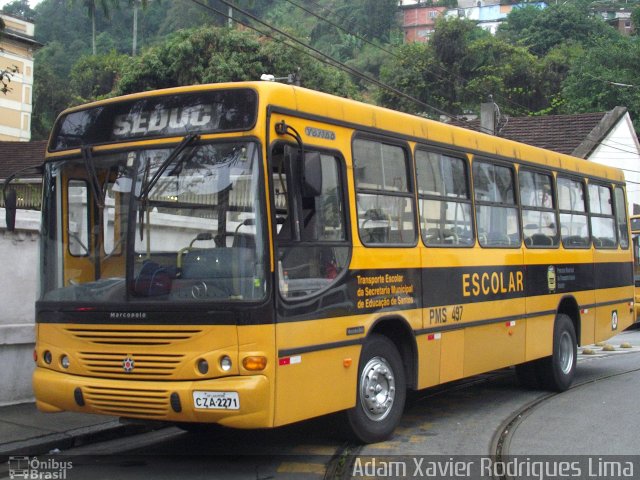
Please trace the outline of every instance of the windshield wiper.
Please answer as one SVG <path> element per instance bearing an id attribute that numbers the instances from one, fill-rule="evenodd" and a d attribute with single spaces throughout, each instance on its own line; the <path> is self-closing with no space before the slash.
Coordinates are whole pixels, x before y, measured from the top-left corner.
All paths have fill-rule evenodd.
<path id="1" fill-rule="evenodd" d="M 168 157 L 163 162 L 150 180 L 143 186 L 139 195 L 136 199 L 140 200 L 146 198 L 149 193 L 153 188 L 166 170 L 187 147 L 199 138 L 199 135 L 195 134 L 189 134 L 184 138 L 180 144 L 178 144 Z"/>
<path id="2" fill-rule="evenodd" d="M 84 146 L 81 150 L 85 168 L 89 177 L 89 181 L 88 183 L 96 204 L 99 208 L 104 208 L 104 198 L 93 160 L 92 153 L 92 147 Z"/>

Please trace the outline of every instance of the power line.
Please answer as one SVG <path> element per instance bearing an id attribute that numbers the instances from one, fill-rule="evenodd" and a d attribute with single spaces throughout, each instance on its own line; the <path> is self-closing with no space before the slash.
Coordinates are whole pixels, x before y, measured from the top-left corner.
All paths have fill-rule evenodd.
<path id="1" fill-rule="evenodd" d="M 304 53 L 326 64 L 342 70 L 357 77 L 372 83 L 397 95 L 449 118 L 456 118 L 455 116 L 438 108 L 428 104 L 412 96 L 363 73 L 356 69 L 347 65 L 287 33 L 260 19 L 254 15 L 240 8 L 226 0 L 218 0 L 222 3 L 260 24 L 311 51 L 322 58 L 311 55 L 308 51 L 301 50 L 290 43 L 282 42 L 288 46 Z M 232 18 L 231 16 L 220 11 L 203 3 L 199 0 L 190 0 L 195 4 L 228 18 Z M 249 24 L 234 18 L 232 19 L 244 26 L 270 38 L 277 40 L 273 35 L 260 30 Z"/>
<path id="2" fill-rule="evenodd" d="M 390 55 L 398 60 L 402 61 L 401 57 L 393 52 L 339 25 L 323 17 L 293 1 L 294 0 L 284 0 L 288 3 L 302 10 L 318 19 L 331 25 L 349 35 L 351 35 L 360 40 Z M 469 81 L 464 77 L 456 73 L 450 71 L 438 63 L 433 65 L 446 74 L 454 77 L 465 85 Z M 507 98 L 495 93 L 496 98 L 504 100 L 505 102 L 522 109 L 527 113 L 532 113 L 527 107 Z M 309 0 L 312 3 L 322 8 L 324 8 L 335 16 L 339 15 L 327 8 L 323 7 L 316 2 Z M 447 79 L 432 71 L 431 73 L 437 78 L 442 81 L 447 81 Z M 489 95 L 489 92 L 481 92 L 485 97 Z"/>
<path id="3" fill-rule="evenodd" d="M 453 119 L 457 117 L 424 102 L 361 72 L 356 69 L 341 62 L 285 32 L 256 17 L 256 16 L 238 7 L 226 0 L 218 0 L 222 3 L 296 43 L 303 46 L 305 50 L 283 41 L 288 47 L 307 55 L 323 63 L 346 72 L 364 80 L 371 82 L 382 88 L 432 110 L 440 114 Z M 278 39 L 266 32 L 260 30 L 249 24 L 205 4 L 198 0 L 190 0 L 194 3 L 202 7 L 234 21 L 248 28 L 277 41 Z M 619 151 L 632 154 L 637 154 L 637 152 L 633 152 L 612 146 L 600 141 L 600 144 Z M 640 174 L 640 171 L 625 169 L 621 170 Z M 310 54 L 307 50 L 310 50 L 320 56 L 320 58 Z M 627 183 L 636 183 L 640 185 L 640 182 L 627 181 Z M 289 0 L 285 0 L 292 4 L 294 3 Z"/>

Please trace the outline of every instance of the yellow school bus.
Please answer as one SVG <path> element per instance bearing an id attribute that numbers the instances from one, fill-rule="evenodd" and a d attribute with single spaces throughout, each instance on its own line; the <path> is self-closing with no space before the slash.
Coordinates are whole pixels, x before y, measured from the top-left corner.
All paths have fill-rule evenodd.
<path id="1" fill-rule="evenodd" d="M 634 283 L 636 288 L 635 299 L 635 318 L 637 319 L 640 314 L 640 293 L 639 286 L 640 288 L 640 215 L 635 214 L 630 217 L 630 226 L 634 263 Z"/>
<path id="2" fill-rule="evenodd" d="M 354 437 L 366 443 L 388 439 L 401 418 L 407 392 L 514 365 L 523 383 L 561 391 L 569 388 L 576 368 L 577 346 L 609 338 L 633 323 L 634 278 L 624 180 L 620 171 L 572 157 L 441 123 L 293 86 L 265 81 L 194 86 L 140 93 L 73 108 L 61 113 L 51 134 L 44 169 L 40 296 L 36 306 L 37 336 L 34 387 L 38 408 L 44 412 L 74 411 L 171 422 L 185 427 L 208 422 L 236 428 L 269 428 L 341 411 Z"/>

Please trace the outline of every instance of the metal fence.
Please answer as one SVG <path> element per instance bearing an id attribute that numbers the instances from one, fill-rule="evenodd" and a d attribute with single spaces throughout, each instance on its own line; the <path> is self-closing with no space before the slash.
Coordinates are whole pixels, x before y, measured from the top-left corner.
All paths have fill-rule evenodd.
<path id="1" fill-rule="evenodd" d="M 20 209 L 37 210 L 41 210 L 42 192 L 42 188 L 41 183 L 17 183 L 11 183 L 10 188 L 15 189 L 17 196 L 17 207 Z M 5 208 L 4 199 L 4 191 L 3 193 L 4 186 L 0 184 L 0 207 Z"/>

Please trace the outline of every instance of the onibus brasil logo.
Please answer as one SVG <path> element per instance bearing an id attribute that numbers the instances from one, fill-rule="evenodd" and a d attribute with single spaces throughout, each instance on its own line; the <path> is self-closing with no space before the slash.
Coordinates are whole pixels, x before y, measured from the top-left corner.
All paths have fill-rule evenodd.
<path id="1" fill-rule="evenodd" d="M 63 461 L 53 458 L 48 458 L 42 461 L 36 457 L 31 458 L 26 456 L 10 456 L 8 461 L 9 473 L 10 479 L 41 480 L 67 480 L 67 471 L 73 468 L 71 461 Z"/>

